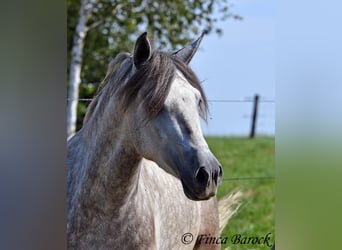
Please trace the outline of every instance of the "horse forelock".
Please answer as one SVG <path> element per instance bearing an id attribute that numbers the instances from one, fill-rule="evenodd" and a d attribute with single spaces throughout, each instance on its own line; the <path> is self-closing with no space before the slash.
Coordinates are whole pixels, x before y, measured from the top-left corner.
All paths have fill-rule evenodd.
<path id="1" fill-rule="evenodd" d="M 121 53 L 117 55 L 109 65 L 106 76 L 100 86 L 97 95 L 89 106 L 84 120 L 84 124 L 94 112 L 96 105 L 102 106 L 107 104 L 114 95 L 118 98 L 119 107 L 118 110 L 122 115 L 136 100 L 140 100 L 145 108 L 147 118 L 151 119 L 157 115 L 162 108 L 165 101 L 169 93 L 170 87 L 176 75 L 176 71 L 179 70 L 188 82 L 199 91 L 202 97 L 203 105 L 204 109 L 201 116 L 205 119 L 208 110 L 208 106 L 206 97 L 202 87 L 197 77 L 188 65 L 173 55 L 155 50 L 148 61 L 142 65 L 137 69 L 134 68 L 132 57 L 127 53 Z M 103 107 L 99 107 L 99 110 L 103 110 Z"/>

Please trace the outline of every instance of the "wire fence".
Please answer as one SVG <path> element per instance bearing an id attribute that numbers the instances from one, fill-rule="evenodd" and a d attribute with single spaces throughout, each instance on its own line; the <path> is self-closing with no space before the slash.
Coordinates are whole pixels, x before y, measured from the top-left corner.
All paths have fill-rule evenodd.
<path id="1" fill-rule="evenodd" d="M 238 99 L 209 99 L 208 102 L 211 103 L 253 103 L 254 105 L 252 114 L 243 114 L 242 118 L 246 119 L 250 119 L 252 120 L 252 124 L 250 134 L 251 139 L 255 136 L 256 124 L 256 120 L 263 119 L 265 123 L 265 117 L 266 118 L 270 118 L 274 121 L 274 114 L 272 117 L 266 114 L 259 114 L 257 108 L 258 110 L 258 104 L 275 104 L 275 100 L 260 97 L 257 95 L 253 96 L 255 97 L 249 97 Z M 77 99 L 67 99 L 68 102 L 72 100 L 76 100 L 78 102 L 90 102 L 94 99 L 92 98 L 81 98 Z M 264 123 L 258 123 L 258 127 L 263 127 Z M 267 122 L 266 122 L 267 125 L 269 123 Z M 212 119 L 211 116 L 210 119 Z"/>
<path id="2" fill-rule="evenodd" d="M 235 181 L 248 180 L 246 181 L 253 180 L 260 181 L 264 180 L 268 180 L 272 181 L 276 179 L 275 178 L 274 176 L 261 176 L 257 177 L 237 177 L 225 178 L 221 180 L 224 181 Z"/>

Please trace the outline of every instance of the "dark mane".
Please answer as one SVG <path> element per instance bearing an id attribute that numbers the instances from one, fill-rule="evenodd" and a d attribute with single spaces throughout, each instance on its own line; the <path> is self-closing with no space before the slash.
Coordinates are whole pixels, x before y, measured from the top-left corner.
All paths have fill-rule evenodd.
<path id="1" fill-rule="evenodd" d="M 189 66 L 175 56 L 170 54 L 161 52 L 156 50 L 152 54 L 149 60 L 141 66 L 131 75 L 134 69 L 132 57 L 127 53 L 119 53 L 109 65 L 107 74 L 99 88 L 98 94 L 89 106 L 84 120 L 84 124 L 92 114 L 101 96 L 103 103 L 107 103 L 112 96 L 116 93 L 119 98 L 119 112 L 125 112 L 132 103 L 136 101 L 138 96 L 140 96 L 147 113 L 149 119 L 155 117 L 162 108 L 170 89 L 171 84 L 176 74 L 176 70 L 180 71 L 191 85 L 199 91 L 202 97 L 203 105 L 201 115 L 205 120 L 208 108 L 207 100 L 201 85 L 195 73 L 191 70 Z"/>

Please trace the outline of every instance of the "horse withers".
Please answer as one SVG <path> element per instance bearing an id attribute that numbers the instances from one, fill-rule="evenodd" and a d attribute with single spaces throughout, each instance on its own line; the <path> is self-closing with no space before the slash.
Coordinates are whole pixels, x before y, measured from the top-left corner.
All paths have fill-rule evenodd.
<path id="1" fill-rule="evenodd" d="M 206 118 L 208 105 L 204 92 L 198 79 L 188 64 L 196 52 L 203 36 L 177 52 L 167 53 L 153 50 L 145 32 L 136 41 L 133 54 L 123 53 L 118 54 L 111 63 L 98 93 L 89 106 L 81 130 L 68 140 L 68 191 L 67 195 L 68 215 L 67 233 L 68 233 L 68 249 L 219 249 L 220 245 L 214 244 L 204 245 L 196 240 L 199 235 L 219 236 L 220 230 L 219 210 L 215 195 L 222 178 L 222 167 L 210 150 L 202 134 L 199 117 Z M 232 197 L 226 204 L 235 205 Z M 221 224 L 221 229 L 226 225 Z"/>

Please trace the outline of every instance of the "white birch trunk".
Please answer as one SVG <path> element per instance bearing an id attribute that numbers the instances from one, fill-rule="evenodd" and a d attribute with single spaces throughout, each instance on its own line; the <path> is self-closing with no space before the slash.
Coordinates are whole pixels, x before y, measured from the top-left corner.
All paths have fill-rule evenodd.
<path id="1" fill-rule="evenodd" d="M 82 0 L 80 9 L 79 13 L 79 17 L 78 21 L 74 35 L 70 66 L 69 77 L 68 103 L 67 108 L 67 134 L 68 138 L 74 134 L 76 130 L 77 111 L 77 107 L 79 95 L 79 86 L 81 82 L 81 71 L 83 50 L 86 34 L 88 30 L 86 24 L 91 8 L 87 0 Z"/>

